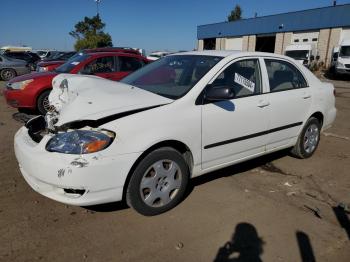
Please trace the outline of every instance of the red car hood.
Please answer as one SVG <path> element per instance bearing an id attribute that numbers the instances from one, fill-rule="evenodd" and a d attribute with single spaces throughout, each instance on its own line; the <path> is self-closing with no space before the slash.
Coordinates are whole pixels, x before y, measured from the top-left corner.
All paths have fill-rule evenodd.
<path id="1" fill-rule="evenodd" d="M 20 76 L 16 77 L 10 80 L 9 83 L 11 83 L 23 81 L 27 80 L 32 79 L 47 78 L 51 78 L 51 79 L 55 77 L 55 76 L 59 74 L 55 72 L 37 72 L 33 73 L 27 74 Z"/>
<path id="2" fill-rule="evenodd" d="M 53 65 L 60 65 L 65 63 L 67 61 L 47 61 L 49 62 L 42 61 L 44 62 L 39 62 L 37 65 L 41 67 L 43 67 Z"/>

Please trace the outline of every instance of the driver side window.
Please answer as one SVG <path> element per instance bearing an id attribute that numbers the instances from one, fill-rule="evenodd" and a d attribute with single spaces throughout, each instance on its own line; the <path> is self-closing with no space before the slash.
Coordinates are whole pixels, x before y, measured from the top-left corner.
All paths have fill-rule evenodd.
<path id="1" fill-rule="evenodd" d="M 94 60 L 88 64 L 84 66 L 83 70 L 82 71 L 83 74 L 87 74 L 106 73 L 111 73 L 116 71 L 115 68 L 115 61 L 113 56 L 109 56 L 111 57 L 101 57 Z"/>
<path id="2" fill-rule="evenodd" d="M 235 98 L 237 98 L 249 96 L 259 94 L 261 93 L 261 76 L 259 63 L 258 59 L 249 59 L 236 62 L 227 67 L 215 80 L 212 84 L 212 88 L 228 87 L 233 90 L 235 94 Z"/>

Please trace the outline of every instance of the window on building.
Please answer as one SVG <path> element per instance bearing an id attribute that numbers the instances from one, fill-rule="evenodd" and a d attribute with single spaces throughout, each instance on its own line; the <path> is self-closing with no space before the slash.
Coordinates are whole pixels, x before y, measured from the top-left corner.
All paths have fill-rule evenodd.
<path id="1" fill-rule="evenodd" d="M 215 50 L 216 46 L 216 38 L 207 38 L 209 39 L 204 39 L 203 42 L 204 42 L 203 47 L 204 50 Z"/>
<path id="2" fill-rule="evenodd" d="M 308 42 L 308 39 L 303 39 L 303 42 Z"/>
<path id="3" fill-rule="evenodd" d="M 294 42 L 297 43 L 299 42 L 299 39 L 295 39 Z"/>
<path id="4" fill-rule="evenodd" d="M 312 41 L 314 42 L 318 41 L 318 38 L 313 38 Z"/>

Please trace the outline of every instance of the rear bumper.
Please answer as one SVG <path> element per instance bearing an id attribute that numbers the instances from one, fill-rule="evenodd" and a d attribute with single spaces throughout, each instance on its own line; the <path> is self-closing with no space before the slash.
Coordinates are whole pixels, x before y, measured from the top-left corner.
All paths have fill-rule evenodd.
<path id="1" fill-rule="evenodd" d="M 26 128 L 23 127 L 16 133 L 14 145 L 16 157 L 19 163 L 20 170 L 24 178 L 31 187 L 37 192 L 49 198 L 66 204 L 84 206 L 113 202 L 122 200 L 124 184 L 130 169 L 141 153 L 136 153 L 113 156 L 109 156 L 98 153 L 90 154 L 81 156 L 48 152 L 45 148 L 46 143 L 51 137 L 46 135 L 40 143 L 35 143 L 29 136 Z M 85 163 L 85 167 L 79 167 L 71 163 L 74 161 L 81 161 Z M 72 190 L 80 193 L 73 193 L 69 191 Z"/>
<path id="2" fill-rule="evenodd" d="M 22 67 L 24 68 L 20 67 L 22 68 L 17 68 L 15 69 L 17 76 L 18 76 L 26 74 L 31 73 L 31 69 L 28 67 Z"/>
<path id="3" fill-rule="evenodd" d="M 331 127 L 334 121 L 335 121 L 337 110 L 334 106 L 332 109 L 328 111 L 327 115 L 325 116 L 322 130 L 324 131 L 325 130 Z"/>

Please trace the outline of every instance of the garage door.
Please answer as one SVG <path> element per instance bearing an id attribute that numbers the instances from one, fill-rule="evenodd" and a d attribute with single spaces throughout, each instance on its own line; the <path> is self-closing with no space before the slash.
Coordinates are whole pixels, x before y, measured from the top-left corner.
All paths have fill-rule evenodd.
<path id="1" fill-rule="evenodd" d="M 347 29 L 342 29 L 340 41 L 340 43 L 344 40 L 349 40 L 350 38 L 350 28 L 345 28 Z"/>
<path id="2" fill-rule="evenodd" d="M 239 38 L 226 38 L 226 44 L 225 49 L 228 50 L 237 50 L 242 51 L 243 47 L 243 40 L 240 36 Z"/>

